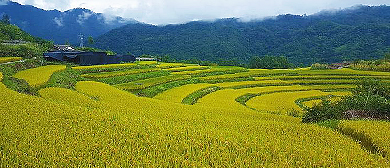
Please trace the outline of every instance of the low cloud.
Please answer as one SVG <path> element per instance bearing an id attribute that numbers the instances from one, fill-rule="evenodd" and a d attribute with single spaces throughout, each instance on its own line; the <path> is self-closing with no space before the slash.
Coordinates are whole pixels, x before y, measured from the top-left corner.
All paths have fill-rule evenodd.
<path id="1" fill-rule="evenodd" d="M 91 15 L 92 17 L 93 13 L 83 11 L 83 14 L 78 15 L 77 21 L 81 26 L 83 24 L 85 20 L 87 20 Z"/>
<path id="2" fill-rule="evenodd" d="M 74 0 L 13 0 L 11 1 L 17 2 L 22 4 L 31 5 L 36 6 L 34 7 L 42 8 L 48 10 L 56 9 L 62 11 L 64 11 L 73 8 L 73 7 L 69 5 L 72 1 L 76 1 Z"/>
<path id="3" fill-rule="evenodd" d="M 10 0 L 0 0 L 0 5 L 7 5 L 9 1 Z"/>
<path id="4" fill-rule="evenodd" d="M 14 0 L 20 2 L 25 3 L 46 9 L 51 9 L 55 8 L 61 10 L 66 10 L 72 8 L 81 7 L 93 10 L 95 12 L 106 13 L 105 19 L 109 22 L 113 17 L 109 16 L 119 16 L 127 18 L 133 18 L 139 21 L 152 24 L 163 25 L 168 24 L 183 23 L 195 20 L 211 20 L 219 18 L 226 18 L 233 17 L 240 18 L 247 21 L 282 14 L 294 14 L 301 15 L 305 14 L 310 15 L 324 10 L 331 9 L 338 10 L 361 4 L 366 5 L 390 5 L 390 0 L 329 0 L 293 0 L 274 0 L 270 1 L 262 0 L 109 0 L 95 0 L 93 1 L 87 0 Z"/>
<path id="5" fill-rule="evenodd" d="M 105 24 L 112 24 L 114 20 L 115 21 L 117 18 L 117 16 L 110 14 L 104 13 L 99 19 L 103 20 Z"/>
<path id="6" fill-rule="evenodd" d="M 60 27 L 64 26 L 63 23 L 63 19 L 61 18 L 56 17 L 53 19 L 54 23 L 56 23 L 58 27 Z"/>

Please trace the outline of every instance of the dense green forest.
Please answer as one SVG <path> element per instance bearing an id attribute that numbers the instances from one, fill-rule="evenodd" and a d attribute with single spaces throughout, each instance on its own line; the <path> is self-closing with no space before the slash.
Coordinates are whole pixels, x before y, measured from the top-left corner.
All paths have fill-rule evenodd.
<path id="1" fill-rule="evenodd" d="M 25 58 L 40 57 L 42 56 L 44 52 L 53 47 L 53 43 L 48 41 L 47 41 L 40 38 L 34 37 L 14 25 L 8 24 L 9 22 L 2 20 L 0 23 L 0 57 L 21 57 Z"/>
<path id="2" fill-rule="evenodd" d="M 247 22 L 243 22 L 239 19 L 233 18 L 217 20 L 213 22 L 198 21 L 177 25 L 156 26 L 145 24 L 131 24 L 111 31 L 101 36 L 95 40 L 95 47 L 110 50 L 119 53 L 131 53 L 137 55 L 147 54 L 164 56 L 168 55 L 172 58 L 179 60 L 190 59 L 195 59 L 212 61 L 231 60 L 248 63 L 252 57 L 269 55 L 274 56 L 285 56 L 288 60 L 297 65 L 302 64 L 309 65 L 316 62 L 328 63 L 364 59 L 373 59 L 381 57 L 390 50 L 390 6 L 360 6 L 354 8 L 342 10 L 335 12 L 323 12 L 309 16 L 303 15 L 282 15 L 272 18 Z"/>
<path id="3" fill-rule="evenodd" d="M 79 8 L 71 9 L 66 11 L 50 10 L 45 10 L 29 5 L 22 5 L 16 2 L 6 1 L 6 5 L 0 5 L 0 16 L 6 14 L 10 17 L 11 23 L 16 25 L 25 31 L 34 36 L 43 38 L 47 40 L 53 41 L 57 44 L 63 44 L 67 42 L 74 45 L 80 43 L 79 35 L 82 34 L 86 37 L 91 36 L 95 37 L 107 32 L 112 29 L 131 23 L 135 23 L 135 20 L 118 17 L 107 19 L 103 14 L 94 12 L 88 9 Z"/>

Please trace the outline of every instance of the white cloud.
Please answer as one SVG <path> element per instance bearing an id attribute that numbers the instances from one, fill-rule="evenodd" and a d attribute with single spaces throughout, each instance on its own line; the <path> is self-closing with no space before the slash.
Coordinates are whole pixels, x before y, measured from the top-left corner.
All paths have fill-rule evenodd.
<path id="1" fill-rule="evenodd" d="M 10 0 L 23 4 L 32 5 L 37 7 L 49 10 L 56 9 L 61 10 L 65 10 L 73 8 L 68 4 L 72 1 L 75 1 L 73 0 Z"/>
<path id="2" fill-rule="evenodd" d="M 63 25 L 63 19 L 61 18 L 56 17 L 52 20 L 58 25 L 56 26 L 62 27 Z"/>
<path id="3" fill-rule="evenodd" d="M 83 14 L 78 15 L 77 23 L 78 22 L 81 26 L 83 24 L 85 20 L 86 20 L 92 15 L 94 14 L 92 13 L 83 11 Z"/>
<path id="4" fill-rule="evenodd" d="M 360 4 L 369 5 L 381 5 L 383 4 L 390 5 L 390 0 L 301 0 L 240 0 L 109 0 L 96 0 L 92 1 L 88 0 L 14 0 L 23 4 L 29 4 L 46 9 L 58 9 L 64 11 L 72 8 L 81 7 L 90 9 L 96 12 L 105 13 L 109 15 L 126 17 L 127 18 L 133 18 L 140 21 L 148 23 L 157 24 L 182 23 L 194 20 L 212 20 L 216 18 L 238 17 L 247 20 L 288 13 L 295 14 L 312 14 L 327 9 L 342 9 Z"/>
<path id="5" fill-rule="evenodd" d="M 7 5 L 9 1 L 10 0 L 0 0 L 0 5 Z"/>

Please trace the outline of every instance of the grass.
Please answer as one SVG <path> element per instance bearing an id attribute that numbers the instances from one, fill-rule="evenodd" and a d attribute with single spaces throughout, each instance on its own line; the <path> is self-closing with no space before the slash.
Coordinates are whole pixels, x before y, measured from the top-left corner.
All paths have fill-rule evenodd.
<path id="1" fill-rule="evenodd" d="M 75 86 L 78 81 L 80 81 L 84 80 L 81 76 L 80 78 L 81 73 L 78 71 L 71 69 L 73 68 L 67 67 L 65 70 L 53 73 L 53 74 L 48 81 L 46 85 L 46 87 L 55 87 L 71 89 L 75 89 Z"/>

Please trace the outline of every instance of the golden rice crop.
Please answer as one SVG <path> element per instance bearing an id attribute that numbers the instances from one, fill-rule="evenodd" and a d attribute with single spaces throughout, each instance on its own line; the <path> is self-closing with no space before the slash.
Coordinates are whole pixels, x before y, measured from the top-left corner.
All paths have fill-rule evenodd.
<path id="1" fill-rule="evenodd" d="M 297 80 L 301 79 L 310 80 L 324 80 L 329 79 L 327 80 L 336 79 L 355 79 L 357 80 L 366 78 L 370 77 L 368 78 L 386 79 L 390 79 L 390 76 L 357 76 L 339 75 L 307 75 L 309 76 L 302 75 L 299 75 L 295 76 L 280 76 L 270 77 L 273 78 L 285 80 Z"/>
<path id="2" fill-rule="evenodd" d="M 97 107 L 97 101 L 80 93 L 67 89 L 50 87 L 52 88 L 46 88 L 39 90 L 39 95 L 43 98 L 47 100 L 55 101 L 55 102 L 69 105 L 74 106 L 81 106 L 91 108 Z"/>
<path id="3" fill-rule="evenodd" d="M 338 80 L 334 79 L 326 80 L 320 79 L 322 80 L 291 80 L 285 81 L 286 83 L 291 84 L 312 84 L 319 85 L 324 84 L 322 85 L 331 84 L 356 84 L 357 80 L 353 79 L 340 79 Z"/>
<path id="4" fill-rule="evenodd" d="M 303 85 L 305 86 L 297 85 L 292 85 L 290 86 L 272 86 L 258 87 L 238 89 L 225 89 L 216 91 L 205 96 L 198 100 L 198 101 L 195 105 L 209 106 L 222 108 L 226 108 L 230 109 L 230 108 L 243 110 L 244 109 L 249 109 L 235 100 L 239 97 L 248 94 L 261 94 L 273 92 L 290 91 L 303 91 L 319 89 L 318 90 L 324 89 L 322 90 L 329 89 L 341 89 L 353 87 L 348 85 Z M 246 83 L 245 81 L 241 83 Z M 219 86 L 221 85 L 215 84 Z"/>
<path id="5" fill-rule="evenodd" d="M 206 66 L 188 66 L 184 67 L 179 67 L 166 69 L 171 72 L 176 72 L 189 71 L 202 70 L 210 68 Z"/>
<path id="6" fill-rule="evenodd" d="M 65 65 L 46 65 L 48 66 L 44 66 L 31 69 L 24 70 L 17 73 L 13 76 L 16 78 L 22 79 L 28 82 L 30 86 L 37 87 L 37 86 L 45 84 L 50 78 L 53 73 L 59 71 L 67 69 Z"/>
<path id="7" fill-rule="evenodd" d="M 263 85 L 281 85 L 287 82 L 280 80 L 267 80 L 265 81 L 247 81 L 231 82 L 217 83 L 216 85 L 223 88 L 234 87 L 246 86 Z"/>
<path id="8" fill-rule="evenodd" d="M 322 84 L 326 85 L 327 84 L 356 84 L 357 81 L 356 78 L 335 79 L 330 78 L 328 79 L 316 79 L 314 80 L 309 78 L 307 79 L 302 79 L 304 78 L 297 79 L 291 78 L 288 80 L 282 80 L 288 78 L 280 77 L 255 77 L 255 81 L 261 81 L 261 82 L 265 81 L 279 80 L 286 84 L 314 84 L 318 85 Z"/>
<path id="9" fill-rule="evenodd" d="M 0 57 L 0 63 L 4 63 L 18 61 L 22 60 L 22 57 Z"/>
<path id="10" fill-rule="evenodd" d="M 376 151 L 383 155 L 386 155 L 387 159 L 390 159 L 390 156 L 388 155 L 390 151 L 390 122 L 386 121 L 380 121 L 360 120 L 346 120 L 340 122 L 338 128 L 344 133 L 357 139 L 363 143 L 368 143 L 365 145 L 372 145 L 368 147 L 375 148 Z"/>
<path id="11" fill-rule="evenodd" d="M 301 111 L 302 113 L 302 109 L 295 103 L 295 100 L 302 98 L 314 97 L 315 96 L 337 95 L 343 95 L 347 94 L 342 92 L 341 93 L 337 92 L 324 92 L 317 90 L 309 90 L 311 91 L 307 91 L 285 92 L 280 92 L 268 94 L 261 95 L 251 99 L 246 103 L 248 107 L 250 107 L 260 111 L 279 112 L 283 114 L 285 114 L 290 111 Z"/>
<path id="12" fill-rule="evenodd" d="M 146 69 L 132 69 L 124 71 L 105 72 L 101 73 L 97 73 L 85 74 L 81 75 L 82 77 L 89 78 L 106 78 L 118 76 L 122 76 L 135 74 L 142 73 L 152 72 L 162 70 L 158 68 L 148 68 Z"/>
<path id="13" fill-rule="evenodd" d="M 302 102 L 303 106 L 311 108 L 315 105 L 321 103 L 324 99 L 332 102 L 336 102 L 341 100 L 343 96 L 351 95 L 351 93 L 350 92 L 346 92 L 343 94 L 339 94 L 336 96 L 328 97 L 324 97 L 311 100 L 305 101 Z"/>
<path id="14" fill-rule="evenodd" d="M 161 93 L 160 93 L 154 97 L 156 99 L 163 100 L 176 103 L 181 103 L 184 98 L 190 94 L 198 90 L 201 90 L 202 88 L 206 88 L 214 85 L 205 83 L 200 83 L 198 84 L 190 84 L 179 87 L 174 88 Z"/>
<path id="15" fill-rule="evenodd" d="M 194 75 L 198 74 L 207 73 L 214 72 L 214 71 L 210 69 L 205 69 L 207 70 L 202 70 L 188 71 L 178 72 L 174 72 L 171 74 L 184 75 Z"/>
<path id="16" fill-rule="evenodd" d="M 250 111 L 250 109 L 244 106 L 236 101 L 236 98 L 245 94 L 249 93 L 243 89 L 222 89 L 224 90 L 219 90 L 215 92 L 208 94 L 205 96 L 199 99 L 195 105 L 198 106 L 209 107 L 213 107 L 227 109 L 233 109 L 239 111 Z M 296 121 L 299 122 L 299 120 Z"/>
<path id="17" fill-rule="evenodd" d="M 164 69 L 168 68 L 181 67 L 187 66 L 185 64 L 181 63 L 158 63 L 158 65 L 156 67 Z"/>
<path id="18" fill-rule="evenodd" d="M 128 90 L 133 90 L 144 89 L 149 87 L 174 81 L 186 79 L 190 78 L 190 76 L 184 75 L 170 75 L 168 76 L 163 76 L 154 78 L 150 78 L 142 80 L 134 81 L 132 82 L 115 85 L 117 87 L 121 89 Z"/>
<path id="19" fill-rule="evenodd" d="M 304 79 L 308 78 L 319 79 L 340 79 L 345 78 L 349 79 L 347 76 L 351 78 L 357 79 L 363 78 L 366 76 L 371 77 L 382 78 L 386 79 L 389 78 L 390 74 L 389 72 L 382 72 L 362 71 L 354 70 L 346 68 L 342 69 L 332 70 L 314 70 L 304 69 L 277 69 L 273 70 L 263 69 L 251 69 L 247 72 L 242 72 L 240 73 L 219 75 L 203 77 L 201 78 L 206 80 L 225 79 L 230 79 L 248 77 L 260 77 L 257 79 L 262 79 L 262 77 L 269 76 L 268 80 L 277 78 L 286 79 Z"/>
<path id="20" fill-rule="evenodd" d="M 137 63 L 135 64 L 144 65 L 152 65 L 157 64 L 157 61 L 138 61 L 134 63 Z"/>
<path id="21" fill-rule="evenodd" d="M 247 72 L 243 72 L 232 74 L 227 74 L 211 76 L 201 77 L 201 79 L 209 80 L 226 79 L 242 78 L 247 77 L 268 76 L 271 75 L 294 74 L 298 73 L 294 70 L 277 70 L 259 69 L 249 69 L 249 71 Z"/>
<path id="22" fill-rule="evenodd" d="M 200 167 L 280 167 L 389 167 L 388 163 L 369 154 L 351 139 L 331 130 L 314 125 L 279 121 L 281 116 L 260 113 L 252 111 L 241 111 L 175 104 L 164 101 L 139 97 L 104 84 L 89 81 L 76 84 L 77 91 L 89 96 L 94 97 L 100 102 L 98 108 L 91 109 L 49 101 L 42 98 L 17 93 L 0 84 L 0 91 L 4 96 L 0 96 L 1 148 L 0 167 L 54 167 L 58 166 L 71 167 L 125 167 L 140 166 L 153 167 L 157 166 Z"/>
<path id="23" fill-rule="evenodd" d="M 316 99 L 312 100 L 303 102 L 303 105 L 306 107 L 312 108 L 313 106 L 322 102 L 322 100 L 320 99 Z"/>
<path id="24" fill-rule="evenodd" d="M 174 72 L 171 74 L 184 75 L 196 75 L 209 73 L 218 72 L 236 71 L 238 71 L 242 70 L 243 71 L 247 69 L 240 67 L 210 67 L 210 69 L 199 70 L 191 71 Z"/>
<path id="25" fill-rule="evenodd" d="M 390 74 L 389 72 L 381 72 L 365 71 L 355 70 L 347 68 L 342 68 L 344 69 L 326 70 L 304 70 L 299 72 L 299 74 L 304 75 L 361 75 L 378 76 L 389 76 Z"/>
<path id="26" fill-rule="evenodd" d="M 365 150 L 354 140 L 335 131 L 312 124 L 302 124 L 299 118 L 258 112 L 245 107 L 234 99 L 248 93 L 262 93 L 285 90 L 333 89 L 355 87 L 351 85 L 311 85 L 273 86 L 237 89 L 225 89 L 230 87 L 264 83 L 269 81 L 232 82 L 217 84 L 226 88 L 207 95 L 191 106 L 173 102 L 201 87 L 213 84 L 201 84 L 187 85 L 163 92 L 160 96 L 169 101 L 140 97 L 106 84 L 92 81 L 84 81 L 76 83 L 76 90 L 71 90 L 56 88 L 47 88 L 39 91 L 41 97 L 22 94 L 10 90 L 0 83 L 0 126 L 0 167 L 314 167 L 389 167 L 388 159 L 381 158 L 371 154 Z M 169 80 L 169 76 L 141 82 L 153 84 Z M 379 135 L 384 141 L 390 137 Z M 328 95 L 333 92 L 321 92 Z M 283 81 L 275 80 L 274 84 Z"/>
<path id="27" fill-rule="evenodd" d="M 72 67 L 72 69 L 79 70 L 96 69 L 108 68 L 112 68 L 129 67 L 134 67 L 138 65 L 135 63 L 126 63 L 124 64 L 111 64 L 101 65 L 85 66 L 80 66 Z"/>

